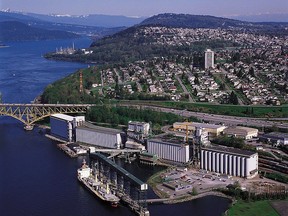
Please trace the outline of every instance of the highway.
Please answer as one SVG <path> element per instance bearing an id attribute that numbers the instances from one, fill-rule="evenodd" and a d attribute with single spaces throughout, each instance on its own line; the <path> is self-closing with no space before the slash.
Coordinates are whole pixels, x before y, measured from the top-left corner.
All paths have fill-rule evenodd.
<path id="1" fill-rule="evenodd" d="M 210 123 L 219 124 L 223 124 L 229 126 L 234 126 L 238 125 L 247 126 L 255 126 L 261 128 L 270 127 L 275 126 L 279 128 L 288 129 L 288 124 L 287 122 L 283 122 L 283 123 L 279 121 L 281 119 L 273 118 L 269 119 L 261 118 L 240 117 L 232 116 L 220 115 L 203 113 L 199 112 L 194 112 L 186 110 L 181 110 L 169 108 L 158 107 L 146 105 L 141 105 L 142 110 L 143 109 L 149 109 L 161 112 L 172 113 L 179 115 L 185 118 L 194 117 L 198 118 L 198 119 L 203 121 L 207 121 Z M 129 106 L 133 106 L 133 105 L 129 104 Z M 135 105 L 137 107 L 139 107 L 139 105 Z"/>

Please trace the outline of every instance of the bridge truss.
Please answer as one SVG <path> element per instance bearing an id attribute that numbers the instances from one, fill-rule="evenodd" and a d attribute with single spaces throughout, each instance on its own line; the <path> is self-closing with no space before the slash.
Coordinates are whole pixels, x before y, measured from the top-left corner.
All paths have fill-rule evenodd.
<path id="1" fill-rule="evenodd" d="M 35 122 L 40 120 L 53 114 L 62 113 L 85 113 L 88 109 L 90 107 L 94 105 L 88 104 L 0 104 L 0 115 L 3 115 L 10 116 L 24 123 L 26 127 L 24 128 L 28 129 L 30 128 L 32 129 Z"/>

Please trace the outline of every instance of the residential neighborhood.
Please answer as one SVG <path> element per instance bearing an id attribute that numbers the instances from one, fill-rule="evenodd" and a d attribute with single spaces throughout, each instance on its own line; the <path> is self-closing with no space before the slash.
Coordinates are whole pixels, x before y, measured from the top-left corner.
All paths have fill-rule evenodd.
<path id="1" fill-rule="evenodd" d="M 94 93 L 101 89 L 101 94 L 106 97 L 117 97 L 131 99 L 158 99 L 172 100 L 176 101 L 183 100 L 199 102 L 206 102 L 222 104 L 229 103 L 232 91 L 237 97 L 237 104 L 253 104 L 280 105 L 288 101 L 287 92 L 288 73 L 287 66 L 287 56 L 284 51 L 287 50 L 288 42 L 287 37 L 263 35 L 245 32 L 240 29 L 193 29 L 158 27 L 146 27 L 137 30 L 135 37 L 138 33 L 150 38 L 149 43 L 155 43 L 161 45 L 177 46 L 192 45 L 196 42 L 202 42 L 210 40 L 217 42 L 230 42 L 232 47 L 218 48 L 213 51 L 215 58 L 214 67 L 204 69 L 199 62 L 204 64 L 204 52 L 193 53 L 189 56 L 167 57 L 155 57 L 154 59 L 138 61 L 125 65 L 114 65 L 115 67 L 107 67 L 101 71 L 102 76 L 98 83 L 93 83 L 94 88 L 90 89 Z"/>

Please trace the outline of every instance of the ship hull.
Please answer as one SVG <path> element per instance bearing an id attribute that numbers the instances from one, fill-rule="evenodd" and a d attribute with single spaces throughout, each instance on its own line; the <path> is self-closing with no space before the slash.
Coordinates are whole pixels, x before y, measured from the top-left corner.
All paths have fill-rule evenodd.
<path id="1" fill-rule="evenodd" d="M 97 190 L 92 187 L 94 186 L 89 185 L 89 183 L 83 179 L 78 176 L 78 179 L 81 184 L 85 186 L 85 188 L 86 188 L 93 194 L 98 198 L 104 203 L 110 205 L 112 207 L 118 207 L 119 201 L 113 201 L 105 199 Z"/>

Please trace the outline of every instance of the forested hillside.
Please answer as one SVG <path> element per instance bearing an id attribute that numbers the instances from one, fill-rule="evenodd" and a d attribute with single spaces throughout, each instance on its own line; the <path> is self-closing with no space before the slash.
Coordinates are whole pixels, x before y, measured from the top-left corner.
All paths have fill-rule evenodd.
<path id="1" fill-rule="evenodd" d="M 0 26 L 1 32 L 0 37 L 0 41 L 20 41 L 41 40 L 60 39 L 75 38 L 79 37 L 80 36 L 73 33 L 57 30 L 48 30 L 32 27 L 20 22 L 14 21 L 3 21 L 5 22 L 0 22 Z"/>

